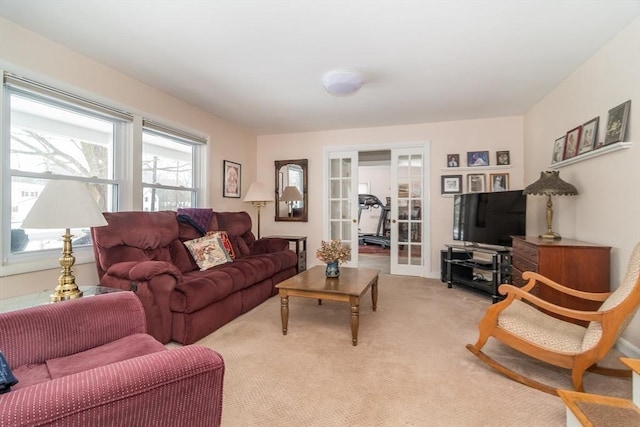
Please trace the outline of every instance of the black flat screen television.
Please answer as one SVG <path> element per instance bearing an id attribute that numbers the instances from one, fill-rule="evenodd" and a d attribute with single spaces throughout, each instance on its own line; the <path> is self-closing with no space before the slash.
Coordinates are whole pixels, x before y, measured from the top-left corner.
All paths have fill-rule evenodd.
<path id="1" fill-rule="evenodd" d="M 496 192 L 468 193 L 455 195 L 454 202 L 453 225 L 453 240 L 499 246 L 512 246 L 511 236 L 518 235 L 524 235 L 526 231 L 526 205 L 527 197 L 521 189 L 512 191 Z"/>

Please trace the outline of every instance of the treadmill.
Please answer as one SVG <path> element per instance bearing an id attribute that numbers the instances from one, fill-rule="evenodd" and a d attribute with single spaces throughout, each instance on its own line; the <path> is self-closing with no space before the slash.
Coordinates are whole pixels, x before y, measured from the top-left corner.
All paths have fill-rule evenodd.
<path id="1" fill-rule="evenodd" d="M 390 237 L 386 235 L 385 225 L 390 213 L 390 206 L 385 206 L 379 198 L 374 195 L 368 194 L 359 194 L 359 204 L 358 223 L 360 220 L 362 210 L 375 209 L 382 209 L 379 219 L 377 229 L 375 234 L 359 234 L 359 244 L 371 244 L 378 245 L 384 248 L 390 247 Z"/>

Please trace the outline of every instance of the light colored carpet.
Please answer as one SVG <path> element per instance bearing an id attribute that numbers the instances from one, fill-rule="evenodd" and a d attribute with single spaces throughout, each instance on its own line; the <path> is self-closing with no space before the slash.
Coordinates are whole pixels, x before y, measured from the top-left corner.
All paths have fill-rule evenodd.
<path id="1" fill-rule="evenodd" d="M 351 346 L 348 304 L 325 302 L 320 307 L 315 300 L 290 297 L 289 335 L 282 336 L 279 298 L 275 296 L 197 343 L 221 352 L 226 364 L 222 426 L 565 426 L 565 409 L 560 399 L 509 380 L 488 367 L 464 348 L 467 343 L 476 343 L 476 325 L 490 303 L 490 297 L 464 288 L 449 289 L 438 280 L 385 275 L 380 276 L 378 310 L 372 313 L 370 295 L 362 302 L 358 347 Z M 567 371 L 536 362 L 491 339 L 484 349 L 490 355 L 511 367 L 545 383 L 570 389 L 570 379 Z M 632 381 L 586 373 L 585 386 L 588 392 L 630 398 Z M 608 357 L 616 367 L 618 352 Z"/>

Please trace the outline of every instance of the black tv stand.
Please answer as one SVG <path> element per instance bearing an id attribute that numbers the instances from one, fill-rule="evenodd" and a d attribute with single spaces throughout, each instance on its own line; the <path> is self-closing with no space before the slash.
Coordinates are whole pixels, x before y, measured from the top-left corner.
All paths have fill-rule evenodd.
<path id="1" fill-rule="evenodd" d="M 505 283 L 511 283 L 511 248 L 486 246 L 476 244 L 470 245 L 453 245 L 446 245 L 446 250 L 441 251 L 441 266 L 443 270 L 441 276 L 442 281 L 446 281 L 448 288 L 452 288 L 454 284 L 467 286 L 484 291 L 490 294 L 494 303 L 505 298 L 497 292 L 499 285 Z M 490 255 L 491 259 L 474 258 L 474 252 Z M 487 273 L 491 278 L 487 278 L 483 273 Z"/>

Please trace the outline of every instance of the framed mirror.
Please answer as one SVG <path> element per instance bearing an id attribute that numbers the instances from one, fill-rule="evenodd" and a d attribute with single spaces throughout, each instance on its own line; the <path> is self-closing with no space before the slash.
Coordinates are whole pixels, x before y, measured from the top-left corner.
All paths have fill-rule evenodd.
<path id="1" fill-rule="evenodd" d="M 276 185 L 275 196 L 275 221 L 293 221 L 308 222 L 308 203 L 307 192 L 308 188 L 307 184 L 308 180 L 307 173 L 308 163 L 308 159 L 300 159 L 296 160 L 287 160 L 275 161 L 275 181 Z"/>

